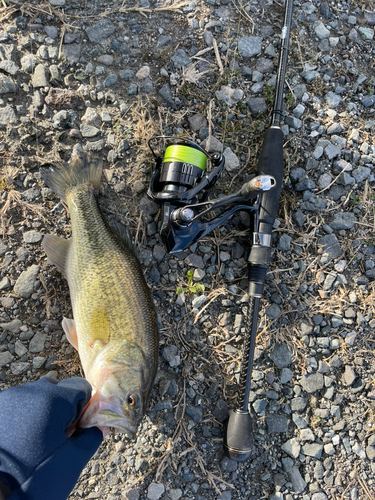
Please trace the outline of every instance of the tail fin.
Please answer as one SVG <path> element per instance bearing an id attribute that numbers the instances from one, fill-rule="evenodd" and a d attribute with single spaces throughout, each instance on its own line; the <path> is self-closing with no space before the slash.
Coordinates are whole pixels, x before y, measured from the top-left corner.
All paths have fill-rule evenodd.
<path id="1" fill-rule="evenodd" d="M 95 191 L 98 191 L 102 172 L 102 157 L 89 155 L 84 152 L 80 152 L 79 155 L 74 156 L 68 165 L 59 164 L 58 167 L 52 166 L 48 168 L 41 169 L 41 176 L 44 181 L 62 200 L 66 202 L 66 195 L 75 187 L 82 185 L 92 186 Z"/>

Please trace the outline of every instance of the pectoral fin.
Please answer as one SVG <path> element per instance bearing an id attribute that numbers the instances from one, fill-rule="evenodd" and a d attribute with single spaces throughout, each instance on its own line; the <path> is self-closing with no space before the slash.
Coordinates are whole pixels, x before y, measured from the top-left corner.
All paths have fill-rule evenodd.
<path id="1" fill-rule="evenodd" d="M 68 254 L 71 244 L 72 240 L 67 240 L 54 235 L 48 234 L 44 238 L 42 244 L 45 251 L 49 260 L 55 265 L 62 274 L 65 274 L 66 265 Z"/>
<path id="2" fill-rule="evenodd" d="M 78 351 L 78 342 L 76 328 L 75 322 L 73 319 L 69 319 L 65 317 L 64 317 L 62 322 L 62 326 L 65 333 L 69 341 L 74 348 Z"/>

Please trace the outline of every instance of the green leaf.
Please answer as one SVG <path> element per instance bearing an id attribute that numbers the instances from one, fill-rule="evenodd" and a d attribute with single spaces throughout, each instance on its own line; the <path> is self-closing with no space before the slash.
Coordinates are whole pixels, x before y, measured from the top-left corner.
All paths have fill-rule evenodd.
<path id="1" fill-rule="evenodd" d="M 176 290 L 176 294 L 179 295 L 183 293 L 184 293 L 184 291 L 183 287 L 180 287 Z"/>

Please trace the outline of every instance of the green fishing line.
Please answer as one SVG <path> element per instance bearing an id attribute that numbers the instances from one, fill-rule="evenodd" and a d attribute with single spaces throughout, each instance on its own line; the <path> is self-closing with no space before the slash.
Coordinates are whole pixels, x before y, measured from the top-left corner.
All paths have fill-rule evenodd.
<path id="1" fill-rule="evenodd" d="M 181 162 L 190 164 L 196 166 L 205 172 L 207 156 L 199 150 L 188 146 L 178 145 L 171 145 L 166 148 L 164 158 L 164 162 Z"/>

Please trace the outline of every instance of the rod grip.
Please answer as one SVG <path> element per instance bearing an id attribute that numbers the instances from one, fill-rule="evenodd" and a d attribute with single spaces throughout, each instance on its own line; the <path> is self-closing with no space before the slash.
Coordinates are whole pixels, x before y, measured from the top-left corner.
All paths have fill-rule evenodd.
<path id="1" fill-rule="evenodd" d="M 252 420 L 250 414 L 246 412 L 235 410 L 230 415 L 226 428 L 224 438 L 224 454 L 231 459 L 240 462 L 245 461 L 250 456 L 254 446 L 253 437 Z"/>
<path id="2" fill-rule="evenodd" d="M 279 127 L 271 127 L 266 132 L 264 138 L 257 168 L 257 175 L 269 175 L 274 177 L 276 181 L 275 187 L 271 190 L 263 193 L 261 203 L 259 214 L 259 224 L 260 222 L 259 232 L 264 233 L 271 234 L 273 225 L 278 211 L 278 207 L 282 184 L 284 163 L 283 162 L 283 141 L 284 137 L 283 133 Z"/>

